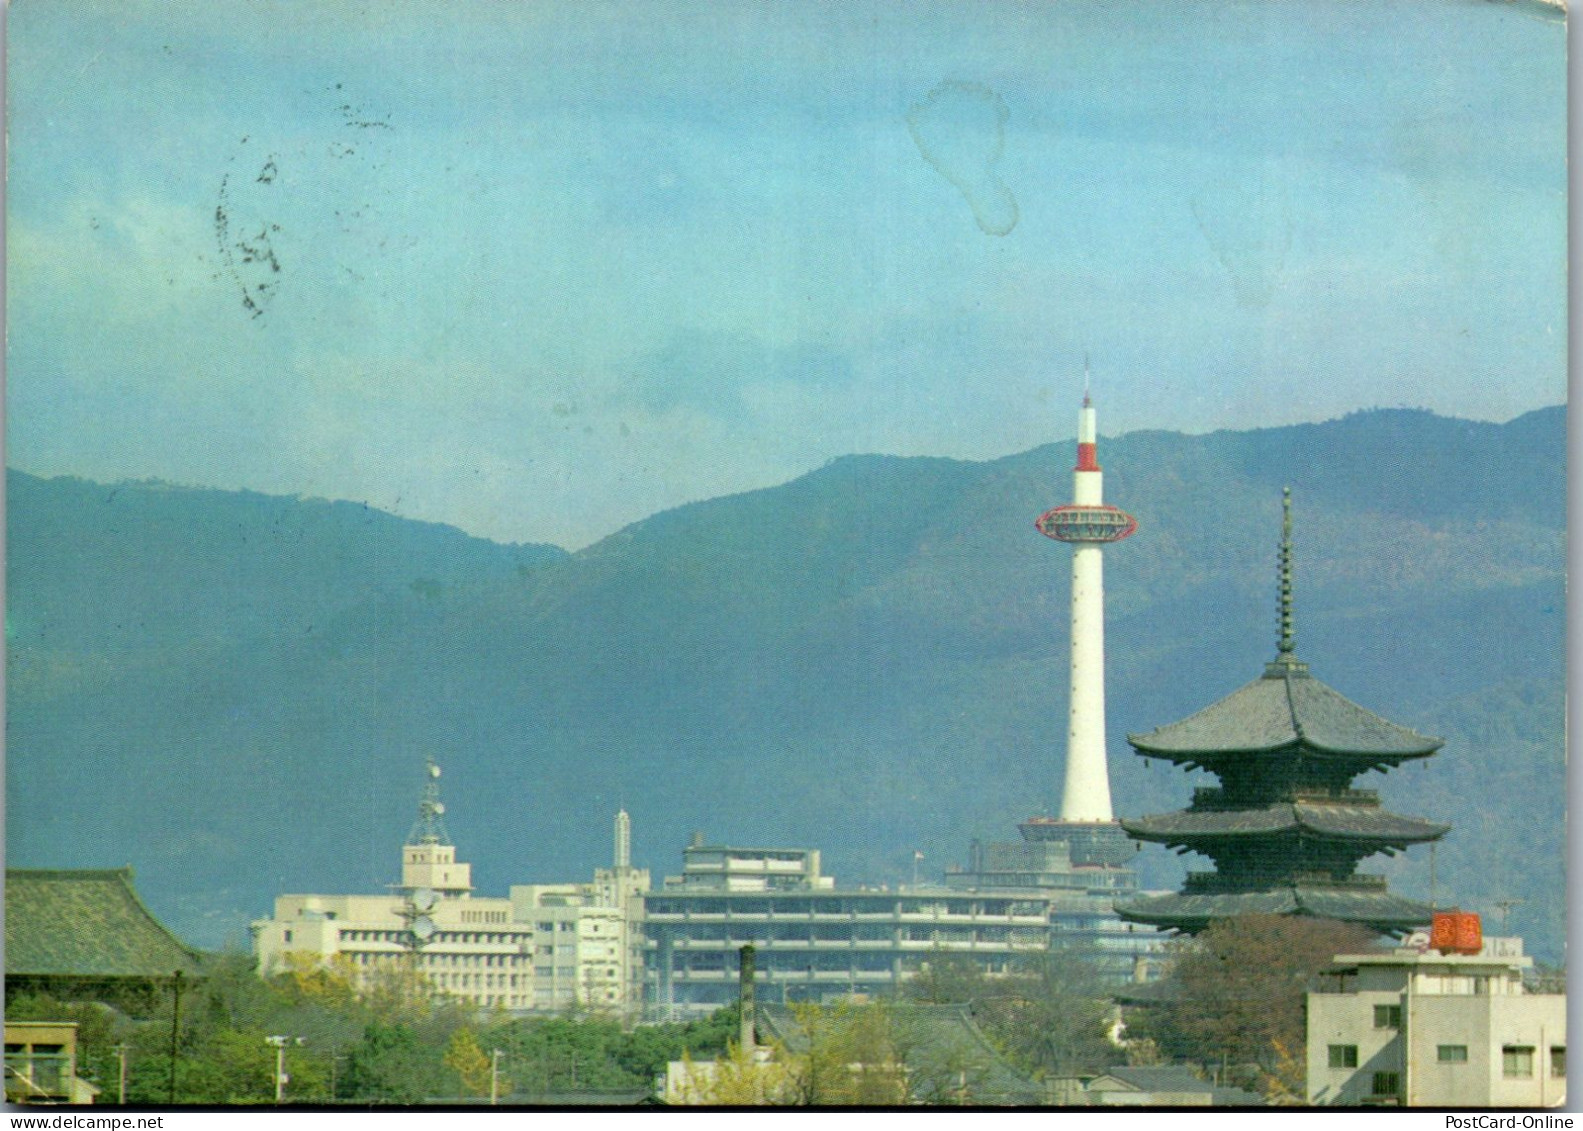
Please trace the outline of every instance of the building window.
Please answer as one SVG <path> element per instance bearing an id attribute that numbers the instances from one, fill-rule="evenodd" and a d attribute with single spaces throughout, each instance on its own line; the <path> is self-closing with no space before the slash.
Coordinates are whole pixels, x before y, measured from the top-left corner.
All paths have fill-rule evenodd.
<path id="1" fill-rule="evenodd" d="M 1507 1078 L 1531 1078 L 1533 1074 L 1534 1049 L 1530 1046 L 1513 1046 L 1509 1045 L 1502 1048 L 1503 1066 L 1503 1076 Z"/>
<path id="2" fill-rule="evenodd" d="M 284 942 L 288 943 L 292 942 L 293 938 L 292 930 L 288 928 L 284 930 Z"/>
<path id="3" fill-rule="evenodd" d="M 1564 1078 L 1566 1074 L 1566 1046 L 1552 1046 L 1550 1048 L 1550 1073 L 1553 1078 Z"/>
<path id="4" fill-rule="evenodd" d="M 1329 1067 L 1333 1069 L 1356 1068 L 1358 1064 L 1358 1049 L 1356 1045 L 1329 1045 Z"/>
<path id="5" fill-rule="evenodd" d="M 1386 1097 L 1398 1095 L 1400 1086 L 1399 1073 L 1395 1072 L 1374 1072 L 1372 1078 L 1371 1094 L 1376 1097 Z"/>
<path id="6" fill-rule="evenodd" d="M 1467 1062 L 1468 1056 L 1468 1049 L 1466 1045 L 1438 1045 L 1437 1050 L 1437 1059 L 1440 1064 L 1463 1064 Z"/>
<path id="7" fill-rule="evenodd" d="M 1374 1029 L 1400 1029 L 1402 1020 L 1402 1007 L 1398 1005 L 1374 1005 Z"/>

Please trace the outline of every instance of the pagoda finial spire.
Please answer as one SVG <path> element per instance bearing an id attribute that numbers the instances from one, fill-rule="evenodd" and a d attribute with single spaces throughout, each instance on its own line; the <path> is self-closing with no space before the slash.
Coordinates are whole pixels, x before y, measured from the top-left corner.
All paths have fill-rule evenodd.
<path id="1" fill-rule="evenodd" d="M 1295 650 L 1295 630 L 1293 602 L 1292 533 L 1291 490 L 1288 486 L 1283 488 L 1283 501 L 1282 538 L 1279 557 L 1279 585 L 1278 612 L 1279 630 L 1278 651 L 1281 659 L 1291 658 Z"/>

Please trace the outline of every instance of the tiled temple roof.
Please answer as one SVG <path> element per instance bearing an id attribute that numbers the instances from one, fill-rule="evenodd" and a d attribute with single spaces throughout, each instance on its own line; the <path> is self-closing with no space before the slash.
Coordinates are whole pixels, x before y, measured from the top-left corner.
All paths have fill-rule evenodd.
<path id="1" fill-rule="evenodd" d="M 180 941 L 152 915 L 133 889 L 131 868 L 115 870 L 7 870 L 5 881 L 5 970 L 7 977 L 36 977 L 169 979 L 179 969 L 186 977 L 200 974 L 200 955 Z"/>
<path id="2" fill-rule="evenodd" d="M 1140 734 L 1128 734 L 1128 740 L 1140 754 L 1208 764 L 1221 754 L 1255 754 L 1300 746 L 1310 751 L 1392 762 L 1431 755 L 1443 742 L 1388 721 L 1350 701 L 1308 673 L 1304 664 L 1275 662 L 1268 666 L 1266 674 L 1186 719 Z"/>

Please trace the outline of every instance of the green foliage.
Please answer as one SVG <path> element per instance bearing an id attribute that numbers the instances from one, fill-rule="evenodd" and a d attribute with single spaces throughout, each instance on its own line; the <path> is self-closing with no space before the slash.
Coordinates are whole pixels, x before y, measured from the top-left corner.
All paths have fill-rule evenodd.
<path id="1" fill-rule="evenodd" d="M 360 1042 L 349 1050 L 346 1074 L 346 1097 L 362 1101 L 410 1105 L 441 1092 L 440 1050 L 426 1047 L 413 1027 L 404 1023 L 387 1024 L 377 1021 L 369 1024 Z"/>

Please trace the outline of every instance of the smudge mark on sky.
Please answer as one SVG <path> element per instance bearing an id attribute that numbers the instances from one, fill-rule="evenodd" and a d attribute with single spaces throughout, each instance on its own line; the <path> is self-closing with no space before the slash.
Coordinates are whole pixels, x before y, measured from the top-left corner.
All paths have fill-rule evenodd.
<path id="1" fill-rule="evenodd" d="M 1010 113 L 1000 94 L 980 84 L 950 80 L 941 83 L 921 102 L 911 107 L 906 120 L 923 159 L 963 194 L 981 231 L 998 237 L 1010 233 L 1020 216 L 1014 195 L 993 171 L 1004 148 L 1004 129 Z"/>
<path id="2" fill-rule="evenodd" d="M 1254 181 L 1226 178 L 1205 186 L 1191 198 L 1190 204 L 1197 226 L 1229 275 L 1236 300 L 1240 308 L 1255 309 L 1269 305 L 1285 271 L 1293 235 L 1292 211 L 1285 185 L 1276 180 L 1260 179 Z"/>
<path id="3" fill-rule="evenodd" d="M 226 273 L 240 292 L 242 306 L 252 319 L 260 318 L 278 291 L 281 266 L 271 238 L 280 232 L 280 227 L 254 209 L 246 206 L 239 210 L 232 191 L 231 172 L 227 171 L 221 178 L 214 216 L 214 225 L 219 254 Z M 251 180 L 254 185 L 272 186 L 278 174 L 276 155 L 270 154 Z"/>
<path id="4" fill-rule="evenodd" d="M 223 277 L 239 290 L 244 312 L 252 319 L 262 319 L 281 289 L 283 262 L 333 258 L 344 273 L 359 283 L 365 276 L 340 260 L 340 252 L 356 260 L 384 251 L 388 238 L 369 186 L 373 176 L 384 169 L 382 135 L 390 132 L 389 114 L 381 115 L 347 99 L 339 82 L 316 93 L 335 99 L 330 115 L 322 118 L 321 131 L 311 131 L 294 145 L 267 152 L 252 133 L 241 138 L 227 161 L 218 189 L 213 223 Z M 320 217 L 307 216 L 310 230 L 286 231 L 277 219 L 290 209 L 288 197 L 295 197 L 297 220 L 304 221 L 303 205 L 310 200 Z"/>

